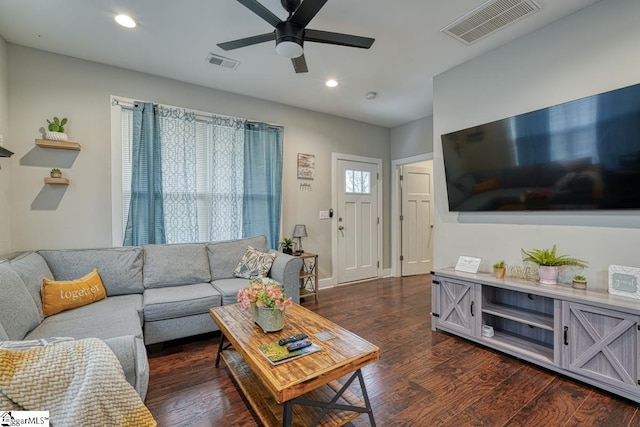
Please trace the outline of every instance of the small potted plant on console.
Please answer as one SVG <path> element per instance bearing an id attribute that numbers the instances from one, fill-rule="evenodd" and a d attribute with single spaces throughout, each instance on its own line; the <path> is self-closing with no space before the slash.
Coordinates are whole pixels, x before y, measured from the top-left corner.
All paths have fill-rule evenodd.
<path id="1" fill-rule="evenodd" d="M 499 261 L 493 265 L 493 269 L 494 275 L 495 277 L 500 279 L 504 278 L 506 270 L 506 265 L 504 261 Z"/>
<path id="2" fill-rule="evenodd" d="M 557 255 L 556 250 L 556 246 L 555 243 L 551 249 L 534 249 L 527 251 L 522 248 L 523 260 L 525 262 L 532 262 L 538 265 L 539 267 L 540 284 L 557 284 L 558 272 L 558 267 L 566 266 L 587 267 L 587 262 L 567 255 Z"/>
<path id="3" fill-rule="evenodd" d="M 585 276 L 579 275 L 575 275 L 572 280 L 572 284 L 573 288 L 580 289 L 586 289 L 587 287 L 587 281 Z"/>

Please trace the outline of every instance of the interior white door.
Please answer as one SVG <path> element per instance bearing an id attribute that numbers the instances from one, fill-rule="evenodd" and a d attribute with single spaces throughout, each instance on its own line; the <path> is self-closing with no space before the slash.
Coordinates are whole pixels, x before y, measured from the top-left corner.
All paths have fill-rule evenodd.
<path id="1" fill-rule="evenodd" d="M 401 207 L 401 267 L 403 276 L 429 273 L 432 269 L 432 201 L 431 188 L 432 170 L 428 167 L 405 166 L 401 167 L 401 196 L 402 200 Z"/>
<path id="2" fill-rule="evenodd" d="M 343 283 L 377 277 L 378 273 L 378 210 L 377 189 L 378 181 L 377 164 L 345 160 L 337 160 L 338 185 L 337 238 L 338 263 L 337 274 L 337 283 Z"/>

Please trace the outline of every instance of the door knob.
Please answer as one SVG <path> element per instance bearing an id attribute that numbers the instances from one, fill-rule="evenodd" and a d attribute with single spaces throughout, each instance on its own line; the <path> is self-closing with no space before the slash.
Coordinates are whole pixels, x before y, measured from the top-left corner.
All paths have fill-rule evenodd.
<path id="1" fill-rule="evenodd" d="M 343 226 L 339 226 L 338 229 L 339 230 L 341 231 L 345 229 L 344 228 Z"/>

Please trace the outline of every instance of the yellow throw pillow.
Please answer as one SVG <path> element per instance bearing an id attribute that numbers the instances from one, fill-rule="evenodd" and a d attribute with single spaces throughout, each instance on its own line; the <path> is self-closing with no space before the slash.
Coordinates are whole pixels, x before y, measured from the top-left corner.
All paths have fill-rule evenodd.
<path id="1" fill-rule="evenodd" d="M 45 316 L 50 316 L 61 312 L 93 303 L 102 299 L 106 298 L 106 291 L 97 270 L 94 270 L 80 279 L 69 281 L 55 281 L 47 279 L 43 279 L 42 292 L 42 305 Z"/>

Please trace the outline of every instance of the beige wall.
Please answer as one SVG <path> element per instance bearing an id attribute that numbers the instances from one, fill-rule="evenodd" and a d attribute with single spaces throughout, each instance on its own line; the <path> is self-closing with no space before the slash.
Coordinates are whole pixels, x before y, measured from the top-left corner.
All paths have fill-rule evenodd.
<path id="1" fill-rule="evenodd" d="M 599 213 L 575 212 L 553 213 L 457 214 L 448 212 L 440 135 L 446 133 L 591 95 L 638 83 L 640 79 L 640 57 L 637 53 L 640 42 L 640 3 L 636 0 L 609 0 L 603 1 L 529 35 L 437 76 L 434 80 L 434 122 L 435 226 L 435 268 L 455 265 L 459 255 L 483 257 L 482 269 L 488 272 L 492 263 L 503 259 L 509 264 L 521 264 L 520 248 L 547 248 L 557 243 L 560 252 L 588 260 L 591 265 L 586 272 L 590 287 L 606 289 L 608 265 L 616 264 L 640 267 L 637 249 L 640 238 L 640 215 L 636 212 L 603 212 Z"/>
<path id="2" fill-rule="evenodd" d="M 5 254 L 11 252 L 11 226 L 10 203 L 10 178 L 11 164 L 17 156 L 11 158 L 0 158 L 0 254 Z M 10 139 L 8 124 L 9 103 L 8 84 L 8 63 L 7 42 L 0 36 L 0 134 L 2 134 L 4 139 L 4 146 L 11 151 L 15 151 Z"/>
<path id="3" fill-rule="evenodd" d="M 330 233 L 330 221 L 319 221 L 319 210 L 329 210 L 331 198 L 331 153 L 336 152 L 382 158 L 384 168 L 383 181 L 389 182 L 389 129 L 257 99 L 202 87 L 14 45 L 8 44 L 10 116 L 15 161 L 11 173 L 14 184 L 11 191 L 12 237 L 11 249 L 56 248 L 111 246 L 110 109 L 110 95 L 149 101 L 280 124 L 284 125 L 283 236 L 291 235 L 295 223 L 306 223 L 309 235 L 303 243 L 306 250 L 320 254 L 320 277 L 332 277 Z M 56 115 L 69 117 L 67 130 L 70 139 L 82 143 L 82 151 L 74 158 L 73 152 L 61 153 L 36 148 L 33 143 L 46 119 Z M 296 176 L 296 160 L 298 152 L 316 154 L 316 179 L 311 182 L 312 191 L 301 191 Z M 66 164 L 62 172 L 71 179 L 71 185 L 67 189 L 47 188 L 42 179 L 56 163 Z M 384 202 L 384 242 L 389 240 L 389 203 Z M 385 250 L 383 266 L 389 266 L 389 253 Z M 384 199 L 389 200 L 388 188 L 384 185 Z"/>

